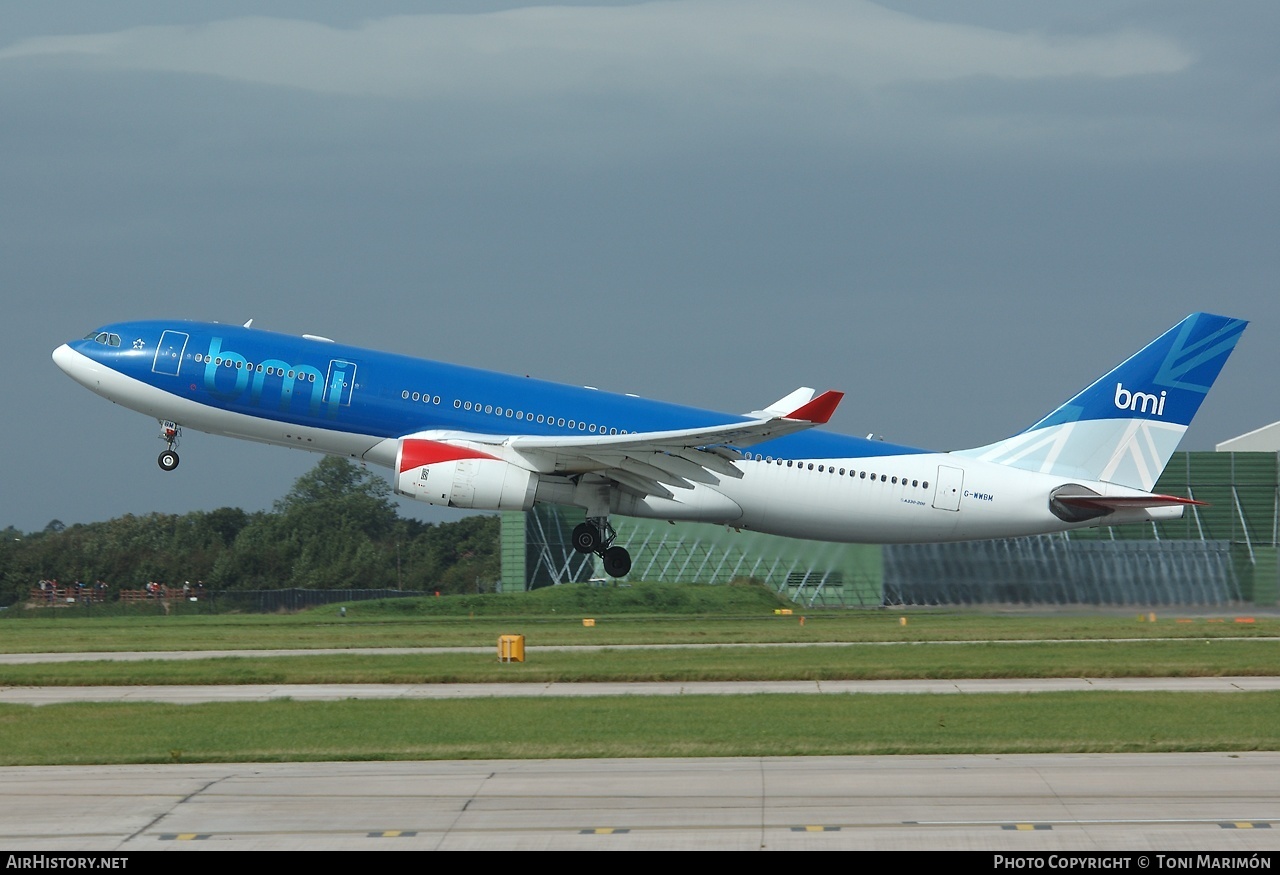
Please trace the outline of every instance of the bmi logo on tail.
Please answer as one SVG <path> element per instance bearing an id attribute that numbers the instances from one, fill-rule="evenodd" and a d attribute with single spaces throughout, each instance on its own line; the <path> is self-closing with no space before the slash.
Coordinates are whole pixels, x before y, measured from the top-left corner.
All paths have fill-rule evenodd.
<path id="1" fill-rule="evenodd" d="M 1149 393 L 1131 391 L 1124 388 L 1122 383 L 1117 382 L 1114 403 L 1117 409 L 1136 411 L 1162 416 L 1167 393 L 1166 391 L 1161 391 L 1159 397 Z"/>

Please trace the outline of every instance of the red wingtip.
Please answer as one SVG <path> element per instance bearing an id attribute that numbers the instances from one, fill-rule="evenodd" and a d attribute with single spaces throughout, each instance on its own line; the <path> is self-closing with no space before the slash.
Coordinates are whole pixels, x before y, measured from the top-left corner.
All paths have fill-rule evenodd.
<path id="1" fill-rule="evenodd" d="M 843 392 L 828 390 L 786 416 L 787 419 L 808 421 L 817 424 L 826 424 L 844 396 Z"/>

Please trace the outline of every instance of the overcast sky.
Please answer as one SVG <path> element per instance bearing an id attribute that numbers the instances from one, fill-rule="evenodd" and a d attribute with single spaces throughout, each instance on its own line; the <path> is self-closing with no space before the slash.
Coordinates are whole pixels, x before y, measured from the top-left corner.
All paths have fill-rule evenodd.
<path id="1" fill-rule="evenodd" d="M 156 423 L 86 392 L 51 364 L 52 348 L 112 320 L 185 317 L 329 336 L 345 342 L 731 411 L 755 410 L 803 384 L 848 393 L 830 428 L 940 450 L 985 444 L 1023 429 L 1193 310 L 1208 310 L 1253 320 L 1182 446 L 1195 450 L 1280 419 L 1280 269 L 1280 5 L 1270 2 L 1134 2 L 683 0 L 650 3 L 306 2 L 7 0 L 0 18 L 0 243 L 3 483 L 0 523 L 25 530 L 155 511 L 271 507 L 316 456 L 188 432 L 177 472 L 160 472 Z"/>

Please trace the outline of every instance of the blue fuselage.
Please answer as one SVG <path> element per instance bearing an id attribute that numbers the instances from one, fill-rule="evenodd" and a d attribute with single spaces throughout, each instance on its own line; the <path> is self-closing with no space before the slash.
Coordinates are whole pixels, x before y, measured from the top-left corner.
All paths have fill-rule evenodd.
<path id="1" fill-rule="evenodd" d="M 301 337 L 235 326 L 181 321 L 146 321 L 114 324 L 68 346 L 92 360 L 178 398 L 225 411 L 293 425 L 386 439 L 429 430 L 446 430 L 481 434 L 578 435 L 633 433 L 699 427 L 739 421 L 746 417 L 343 345 L 319 338 Z M 750 451 L 778 458 L 876 457 L 924 451 L 881 442 L 813 430 L 759 444 Z M 97 339 L 103 335 L 120 339 L 117 347 Z"/>

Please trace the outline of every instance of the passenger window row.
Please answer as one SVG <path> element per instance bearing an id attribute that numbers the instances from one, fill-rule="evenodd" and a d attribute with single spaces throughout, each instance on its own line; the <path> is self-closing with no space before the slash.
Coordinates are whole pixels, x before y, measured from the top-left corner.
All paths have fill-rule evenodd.
<path id="1" fill-rule="evenodd" d="M 198 363 L 212 361 L 215 366 L 224 366 L 228 368 L 241 369 L 253 372 L 264 373 L 268 375 L 287 377 L 291 379 L 297 378 L 305 382 L 315 382 L 315 374 L 301 371 L 287 370 L 273 366 L 255 365 L 250 362 L 242 362 L 237 360 L 225 359 L 220 356 L 212 358 L 198 353 L 193 358 Z"/>
<path id="2" fill-rule="evenodd" d="M 605 435 L 629 434 L 628 430 L 551 415 L 539 414 L 477 402 L 454 399 L 452 406 L 456 409 L 530 422 L 594 434 Z M 428 393 L 412 392 L 406 389 L 401 392 L 402 399 L 438 405 L 442 402 L 440 396 Z"/>
<path id="3" fill-rule="evenodd" d="M 908 485 L 914 488 L 929 489 L 929 482 L 892 475 L 872 473 L 865 470 L 847 469 L 843 467 L 838 467 L 838 476 L 846 476 L 895 484 Z M 822 463 L 807 462 L 802 460 L 776 459 L 770 456 L 763 456 L 756 454 L 754 460 L 787 467 L 832 474 L 837 474 L 837 466 Z"/>

